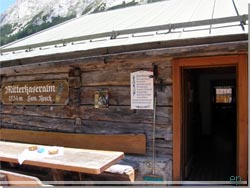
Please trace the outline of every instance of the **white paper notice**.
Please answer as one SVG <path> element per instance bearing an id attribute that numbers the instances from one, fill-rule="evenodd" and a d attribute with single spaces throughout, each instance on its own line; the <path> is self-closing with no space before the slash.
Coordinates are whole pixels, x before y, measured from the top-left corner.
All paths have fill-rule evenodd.
<path id="1" fill-rule="evenodd" d="M 154 87 L 153 72 L 149 71 L 136 71 L 138 72 L 131 73 L 130 77 L 131 87 L 131 109 L 153 109 L 154 95 Z"/>

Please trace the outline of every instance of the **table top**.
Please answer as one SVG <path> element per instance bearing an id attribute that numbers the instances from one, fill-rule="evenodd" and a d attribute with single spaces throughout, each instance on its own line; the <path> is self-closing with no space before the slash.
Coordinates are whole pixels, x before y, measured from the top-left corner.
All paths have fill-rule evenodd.
<path id="1" fill-rule="evenodd" d="M 24 161 L 23 164 L 49 168 L 56 169 L 85 173 L 94 174 L 99 174 L 101 173 L 112 165 L 115 164 L 125 156 L 123 152 L 110 151 L 94 150 L 84 149 L 68 148 L 64 148 L 64 154 L 60 156 L 55 156 L 47 158 L 35 159 L 29 159 Z M 17 143 L 15 142 L 0 141 L 0 161 L 18 163 L 18 158 L 25 149 L 28 149 L 29 146 L 32 146 L 32 144 Z M 40 144 L 36 146 L 41 146 Z"/>

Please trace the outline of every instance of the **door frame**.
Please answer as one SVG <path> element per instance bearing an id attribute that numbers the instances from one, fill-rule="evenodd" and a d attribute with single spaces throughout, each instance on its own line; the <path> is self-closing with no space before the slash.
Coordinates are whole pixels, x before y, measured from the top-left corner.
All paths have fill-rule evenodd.
<path id="1" fill-rule="evenodd" d="M 173 181 L 182 181 L 182 144 L 182 134 L 183 126 L 182 128 L 183 108 L 183 100 L 182 81 L 183 77 L 182 70 L 186 68 L 186 69 L 205 68 L 228 67 L 232 67 L 232 66 L 236 68 L 236 96 L 237 104 L 236 108 L 237 112 L 237 118 L 236 155 L 236 175 L 241 177 L 242 180 L 247 180 L 248 160 L 248 117 L 248 92 L 247 55 L 243 54 L 243 55 L 214 56 L 208 57 L 201 57 L 183 58 L 175 59 L 173 62 Z"/>

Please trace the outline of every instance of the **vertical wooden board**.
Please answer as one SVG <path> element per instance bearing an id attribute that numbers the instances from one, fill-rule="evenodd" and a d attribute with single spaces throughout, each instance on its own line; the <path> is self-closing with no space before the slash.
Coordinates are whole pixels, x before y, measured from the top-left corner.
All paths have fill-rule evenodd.
<path id="1" fill-rule="evenodd" d="M 0 87 L 0 103 L 2 103 L 2 89 Z"/>
<path id="2" fill-rule="evenodd" d="M 247 132 L 248 128 L 248 105 L 247 101 L 249 100 L 248 95 L 249 97 L 248 90 L 248 73 L 247 56 L 245 55 L 240 55 L 239 58 L 238 69 L 237 73 L 238 75 L 237 82 L 238 86 L 237 91 L 238 95 L 237 98 L 238 102 L 237 121 L 238 126 L 237 127 L 237 158 L 237 175 L 239 175 L 245 182 L 247 179 L 248 165 L 248 136 L 249 136 Z"/>
<path id="3" fill-rule="evenodd" d="M 173 160 L 173 179 L 174 181 L 178 181 L 181 180 L 181 91 L 181 75 L 180 71 L 179 62 L 180 61 L 176 60 L 172 63 L 174 63 L 173 68 Z"/>

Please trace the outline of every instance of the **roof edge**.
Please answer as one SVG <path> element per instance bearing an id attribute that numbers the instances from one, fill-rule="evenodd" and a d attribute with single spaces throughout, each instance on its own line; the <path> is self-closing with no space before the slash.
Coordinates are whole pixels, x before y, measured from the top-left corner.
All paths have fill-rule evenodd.
<path id="1" fill-rule="evenodd" d="M 168 30 L 169 33 L 173 29 L 192 27 L 208 25 L 217 24 L 229 23 L 234 22 L 239 22 L 241 26 L 243 22 L 245 25 L 248 18 L 248 14 L 243 15 L 228 17 L 226 17 L 211 19 L 195 21 L 187 22 L 175 23 L 171 23 L 162 25 L 146 27 L 137 28 L 122 30 L 113 31 L 107 32 L 88 35 L 78 37 L 74 37 L 66 39 L 57 40 L 45 42 L 29 45 L 15 47 L 9 48 L 0 48 L 0 53 L 10 52 L 14 51 L 23 50 L 31 50 L 32 48 L 36 48 L 53 45 L 63 44 L 75 42 L 85 40 L 90 40 L 107 37 L 110 37 L 110 39 L 115 39 L 118 35 L 122 35 L 140 33 L 151 32 L 155 32 L 163 30 Z"/>
<path id="2" fill-rule="evenodd" d="M 96 49 L 86 50 L 81 50 L 72 52 L 47 55 L 32 57 L 25 58 L 21 59 L 15 59 L 3 61 L 0 62 L 0 69 L 11 68 L 11 67 L 28 66 L 34 64 L 39 64 L 52 61 L 55 62 L 64 60 L 77 59 L 85 59 L 91 57 L 100 56 L 105 57 L 115 55 L 131 53 L 142 52 L 146 52 L 154 50 L 169 49 L 182 47 L 183 48 L 188 48 L 192 46 L 195 47 L 195 46 L 206 45 L 206 46 L 219 44 L 224 43 L 232 43 L 243 42 L 248 41 L 248 34 L 233 34 L 235 35 L 219 36 L 213 36 L 197 38 L 180 39 L 176 40 L 166 41 L 150 42 L 141 44 L 131 45 L 125 45 L 118 47 L 105 47 Z M 247 52 L 247 47 L 246 50 Z"/>

